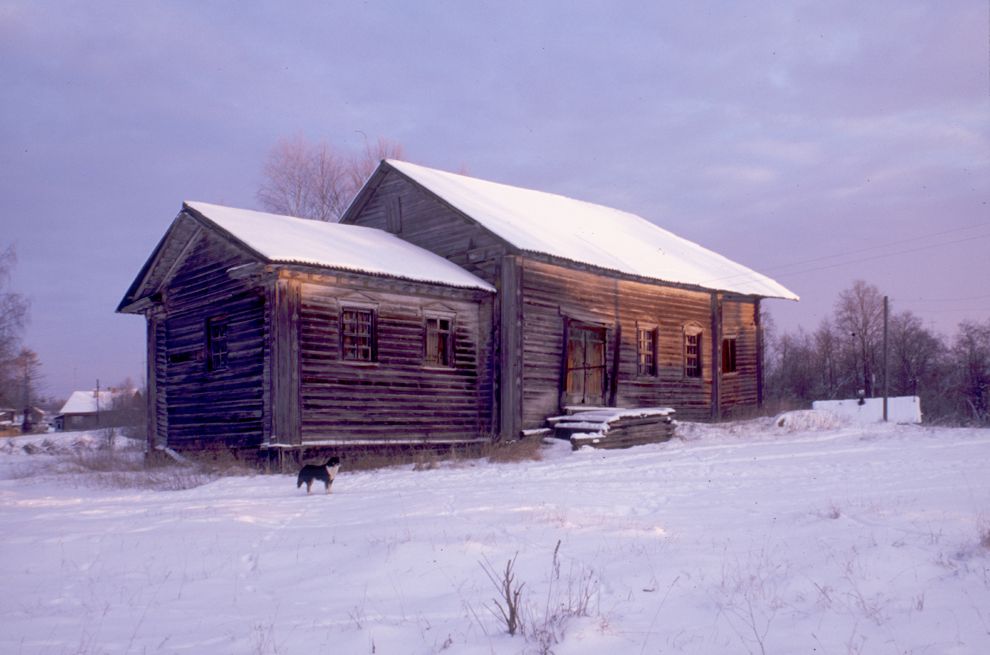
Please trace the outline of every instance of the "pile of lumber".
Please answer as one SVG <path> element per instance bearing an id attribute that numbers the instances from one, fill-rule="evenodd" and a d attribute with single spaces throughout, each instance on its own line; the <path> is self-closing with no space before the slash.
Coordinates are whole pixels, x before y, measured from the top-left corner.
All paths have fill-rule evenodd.
<path id="1" fill-rule="evenodd" d="M 626 408 L 605 407 L 601 408 L 566 408 L 569 413 L 563 416 L 552 417 L 548 419 L 556 437 L 570 440 L 572 446 L 575 450 L 584 446 L 590 446 L 596 448 L 622 448 L 666 441 L 674 435 L 676 424 L 673 419 L 674 409 L 664 407 L 642 408 Z"/>

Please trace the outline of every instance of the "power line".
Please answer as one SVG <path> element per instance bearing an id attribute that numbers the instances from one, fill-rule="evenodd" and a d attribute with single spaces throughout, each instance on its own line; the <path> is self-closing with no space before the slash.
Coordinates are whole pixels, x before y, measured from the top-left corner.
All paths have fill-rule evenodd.
<path id="1" fill-rule="evenodd" d="M 896 300 L 904 302 L 919 302 L 923 303 L 936 302 L 965 302 L 973 300 L 981 300 L 990 298 L 990 294 L 985 295 L 953 298 L 901 298 Z"/>
<path id="2" fill-rule="evenodd" d="M 904 254 L 908 254 L 943 246 L 952 245 L 990 237 L 990 233 L 962 239 L 923 246 L 915 248 L 879 254 L 873 256 L 849 260 L 812 268 L 787 272 L 788 275 L 797 275 L 865 262 Z M 735 275 L 706 281 L 705 285 L 734 278 L 749 277 L 751 273 L 742 273 Z M 802 262 L 807 263 L 838 257 L 844 255 L 833 255 Z M 860 251 L 852 251 L 848 254 L 855 252 L 863 252 L 869 249 L 864 249 Z M 800 263 L 796 263 L 787 266 L 794 266 Z M 875 250 L 881 246 L 870 248 Z M 768 271 L 777 269 L 764 269 Z"/>
<path id="3" fill-rule="evenodd" d="M 798 261 L 762 269 L 768 272 L 779 271 L 789 268 L 872 251 L 954 233 L 990 226 L 990 223 L 979 223 L 963 227 L 926 234 L 867 247 L 836 254 Z M 912 249 L 879 254 L 875 256 L 845 261 L 805 270 L 792 271 L 788 274 L 796 274 L 821 270 L 895 255 L 908 253 L 990 237 L 989 233 L 974 235 L 966 238 L 931 244 Z M 708 280 L 706 284 L 738 278 L 750 277 L 751 273 L 741 273 Z"/>
<path id="4" fill-rule="evenodd" d="M 980 308 L 952 308 L 930 309 L 911 309 L 911 311 L 918 313 L 938 314 L 951 313 L 960 313 L 983 312 L 990 312 L 990 306 L 986 307 Z"/>

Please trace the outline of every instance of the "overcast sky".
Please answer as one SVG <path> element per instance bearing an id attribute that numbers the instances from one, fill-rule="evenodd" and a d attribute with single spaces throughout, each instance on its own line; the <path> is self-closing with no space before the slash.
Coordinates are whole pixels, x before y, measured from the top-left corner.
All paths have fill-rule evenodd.
<path id="1" fill-rule="evenodd" d="M 273 2 L 0 2 L 0 248 L 13 242 L 20 256 L 12 286 L 32 299 L 32 319 L 24 341 L 42 357 L 48 394 L 144 377 L 144 321 L 112 312 L 186 198 L 255 209 L 262 160 L 279 137 L 298 135 L 358 151 L 365 137 L 385 136 L 404 145 L 408 160 L 496 181 L 549 191 L 628 210 L 775 278 L 803 297 L 800 303 L 766 302 L 781 329 L 813 328 L 828 314 L 839 292 L 861 277 L 891 296 L 894 310 L 910 309 L 945 335 L 963 318 L 990 319 L 990 19 L 987 0 L 772 2 Z"/>

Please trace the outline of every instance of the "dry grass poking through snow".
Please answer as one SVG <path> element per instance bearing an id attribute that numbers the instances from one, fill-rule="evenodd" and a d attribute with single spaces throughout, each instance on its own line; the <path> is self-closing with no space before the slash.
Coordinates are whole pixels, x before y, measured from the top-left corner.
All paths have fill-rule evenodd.
<path id="1" fill-rule="evenodd" d="M 20 453 L 38 457 L 28 457 L 17 467 L 7 469 L 7 477 L 28 477 L 41 470 L 47 475 L 73 476 L 77 485 L 99 488 L 143 489 L 169 491 L 195 488 L 222 477 L 256 475 L 263 468 L 256 462 L 246 460 L 226 449 L 209 450 L 187 455 L 188 462 L 145 459 L 143 442 L 126 438 L 104 431 L 93 431 L 71 439 L 55 436 L 22 441 L 11 439 L 0 445 L 0 453 Z M 412 465 L 414 471 L 433 470 L 442 465 L 457 465 L 483 461 L 506 463 L 541 460 L 541 441 L 538 437 L 519 440 L 414 452 L 401 449 L 342 452 L 344 469 L 353 472 Z M 41 456 L 58 456 L 56 462 Z"/>
<path id="2" fill-rule="evenodd" d="M 367 471 L 392 467 L 412 465 L 415 471 L 426 471 L 435 469 L 442 465 L 458 465 L 484 460 L 500 463 L 508 463 L 540 460 L 542 441 L 535 437 L 504 442 L 500 442 L 413 451 L 400 449 L 386 450 L 379 449 L 362 451 L 351 449 L 341 453 L 343 471 Z M 323 460 L 318 457 L 307 459 L 307 462 L 316 463 Z"/>
<path id="3" fill-rule="evenodd" d="M 74 452 L 66 462 L 66 473 L 83 473 L 79 478 L 84 484 L 102 488 L 133 489 L 146 489 L 158 491 L 175 491 L 196 488 L 218 478 L 218 474 L 202 466 L 178 464 L 158 464 L 145 460 L 143 448 L 139 446 L 120 449 L 81 450 Z"/>
<path id="4" fill-rule="evenodd" d="M 990 552 L 990 519 L 985 518 L 981 518 L 978 522 L 979 542 L 981 547 Z"/>
<path id="5" fill-rule="evenodd" d="M 172 491 L 196 488 L 225 475 L 243 476 L 252 472 L 250 468 L 221 455 L 205 456 L 202 460 L 186 464 L 149 461 L 144 457 L 144 443 L 98 431 L 94 431 L 67 439 L 63 435 L 6 441 L 0 449 L 8 454 L 18 453 L 26 455 L 5 473 L 7 478 L 56 477 L 72 486 L 113 489 L 145 489 L 159 491 Z"/>
<path id="6" fill-rule="evenodd" d="M 521 635 L 538 655 L 548 655 L 554 652 L 552 648 L 565 639 L 568 624 L 572 619 L 589 617 L 596 613 L 603 625 L 608 622 L 591 604 L 599 598 L 600 586 L 600 576 L 596 570 L 583 564 L 572 562 L 567 571 L 566 578 L 562 578 L 561 551 L 562 541 L 558 540 L 553 551 L 551 568 L 546 585 L 545 595 L 534 602 L 529 601 L 524 594 L 526 583 L 517 579 L 515 568 L 518 552 L 507 562 L 504 570 L 499 570 L 486 558 L 481 560 L 480 565 L 498 596 L 485 606 L 510 636 Z"/>
<path id="7" fill-rule="evenodd" d="M 121 439 L 111 452 L 95 432 L 79 453 L 50 456 L 46 451 L 77 441 L 78 435 L 40 435 L 28 455 L 23 440 L 0 445 L 0 576 L 8 593 L 0 595 L 0 653 L 192 652 L 292 653 L 331 648 L 343 653 L 454 653 L 473 655 L 536 653 L 809 653 L 891 655 L 990 653 L 990 491 L 983 482 L 990 450 L 990 430 L 928 428 L 908 426 L 781 428 L 766 419 L 729 424 L 685 426 L 687 438 L 623 451 L 571 450 L 568 445 L 523 441 L 447 456 L 377 460 L 384 468 L 367 472 L 345 457 L 343 476 L 331 495 L 303 493 L 288 475 L 218 476 L 238 470 L 254 472 L 225 453 L 197 466 L 145 466 L 140 449 Z M 511 637 L 500 608 L 511 599 L 517 634 Z M 188 490 L 184 491 L 119 491 L 101 486 Z M 22 468 L 33 473 L 29 480 L 13 479 Z"/>

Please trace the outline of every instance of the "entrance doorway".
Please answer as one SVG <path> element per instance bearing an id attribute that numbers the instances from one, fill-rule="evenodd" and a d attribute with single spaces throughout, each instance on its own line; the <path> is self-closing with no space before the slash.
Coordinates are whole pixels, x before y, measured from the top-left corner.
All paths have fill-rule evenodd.
<path id="1" fill-rule="evenodd" d="M 566 344 L 564 386 L 562 397 L 563 405 L 605 405 L 606 383 L 606 328 L 569 321 L 566 327 Z"/>

